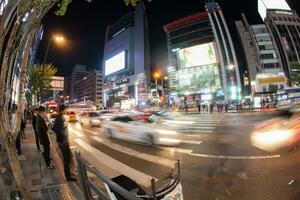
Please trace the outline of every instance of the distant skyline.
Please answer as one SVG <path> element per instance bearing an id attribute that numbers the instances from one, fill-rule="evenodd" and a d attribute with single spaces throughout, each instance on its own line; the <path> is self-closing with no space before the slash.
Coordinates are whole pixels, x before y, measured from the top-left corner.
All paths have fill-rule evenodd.
<path id="1" fill-rule="evenodd" d="M 103 2 L 95 0 L 91 3 L 87 3 L 82 0 L 76 0 L 71 3 L 66 15 L 62 17 L 54 15 L 55 7 L 48 13 L 43 21 L 44 25 L 45 33 L 38 52 L 38 60 L 42 62 L 45 52 L 45 48 L 50 34 L 59 33 L 64 34 L 67 40 L 67 45 L 63 47 L 58 47 L 51 45 L 48 57 L 48 62 L 52 62 L 58 69 L 58 75 L 70 75 L 72 69 L 75 64 L 82 64 L 92 68 L 100 70 L 103 62 L 102 60 L 104 45 L 104 41 L 107 25 L 111 24 L 130 11 L 135 8 L 125 6 L 122 0 L 114 0 Z M 166 0 L 161 1 L 157 0 L 152 0 L 152 3 L 146 3 L 146 8 L 149 25 L 150 46 L 151 52 L 151 69 L 161 69 L 168 65 L 166 37 L 164 32 L 162 26 L 172 21 L 195 13 L 204 11 L 204 1 L 196 0 L 186 0 L 182 1 Z M 240 48 L 236 29 L 233 22 L 241 19 L 241 14 L 243 11 L 251 24 L 263 23 L 257 10 L 257 0 L 246 1 L 234 0 L 229 1 L 221 0 L 216 0 L 222 7 L 234 41 L 234 45 L 238 54 Z M 287 3 L 298 13 L 300 12 L 300 1 L 291 0 Z M 238 56 L 240 65 L 242 65 L 241 56 Z"/>

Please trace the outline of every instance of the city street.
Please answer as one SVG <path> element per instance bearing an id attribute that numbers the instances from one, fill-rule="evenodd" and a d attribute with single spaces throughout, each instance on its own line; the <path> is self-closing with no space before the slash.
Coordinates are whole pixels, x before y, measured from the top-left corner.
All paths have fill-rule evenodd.
<path id="1" fill-rule="evenodd" d="M 274 113 L 254 113 L 202 114 L 187 114 L 175 120 L 180 121 L 193 121 L 193 125 L 187 125 L 180 134 L 172 137 L 183 141 L 180 145 L 173 147 L 162 146 L 150 147 L 139 144 L 106 138 L 101 128 L 94 128 L 82 127 L 79 123 L 69 124 L 72 151 L 78 150 L 93 164 L 111 177 L 123 174 L 134 180 L 144 187 L 150 187 L 150 178 L 155 177 L 158 185 L 175 164 L 177 158 L 181 158 L 181 170 L 184 199 L 236 199 L 243 200 L 250 199 L 263 200 L 300 199 L 300 192 L 298 186 L 300 176 L 298 172 L 300 151 L 297 149 L 290 152 L 269 153 L 258 149 L 252 146 L 250 140 L 250 133 L 255 124 L 274 117 Z"/>

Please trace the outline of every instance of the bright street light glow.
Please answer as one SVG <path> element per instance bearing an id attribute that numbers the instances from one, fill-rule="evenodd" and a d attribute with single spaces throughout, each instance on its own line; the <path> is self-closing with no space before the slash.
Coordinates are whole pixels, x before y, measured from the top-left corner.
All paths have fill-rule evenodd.
<path id="1" fill-rule="evenodd" d="M 155 72 L 157 73 L 154 73 L 154 78 L 160 78 L 160 76 L 161 76 L 159 72 Z"/>
<path id="2" fill-rule="evenodd" d="M 56 43 L 64 43 L 65 41 L 65 40 L 64 36 L 60 35 L 55 35 L 53 38 Z"/>

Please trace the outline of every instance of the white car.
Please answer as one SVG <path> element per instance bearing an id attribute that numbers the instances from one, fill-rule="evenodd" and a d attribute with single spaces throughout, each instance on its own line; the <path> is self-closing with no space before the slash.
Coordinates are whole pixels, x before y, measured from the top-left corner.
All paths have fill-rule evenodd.
<path id="1" fill-rule="evenodd" d="M 137 118 L 133 116 L 120 115 L 112 118 L 109 120 L 103 122 L 103 128 L 107 137 L 120 139 L 143 143 L 147 145 L 156 145 L 160 144 L 167 145 L 176 145 L 180 143 L 179 139 L 166 138 L 165 135 L 173 135 L 177 134 L 176 131 L 168 130 L 161 129 L 147 124 Z"/>
<path id="2" fill-rule="evenodd" d="M 95 111 L 91 112 L 85 112 L 81 114 L 78 121 L 79 121 L 79 123 L 83 126 L 95 127 L 95 126 L 100 127 L 101 127 L 102 123 L 102 119 L 103 120 L 99 112 L 94 112 Z"/>

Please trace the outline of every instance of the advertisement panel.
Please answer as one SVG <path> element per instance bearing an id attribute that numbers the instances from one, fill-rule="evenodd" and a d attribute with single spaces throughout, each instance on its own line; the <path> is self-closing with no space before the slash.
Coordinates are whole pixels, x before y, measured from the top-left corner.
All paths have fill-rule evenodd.
<path id="1" fill-rule="evenodd" d="M 125 51 L 123 51 L 118 54 L 112 57 L 105 61 L 105 76 L 106 76 L 121 70 L 126 68 L 126 56 Z"/>
<path id="2" fill-rule="evenodd" d="M 181 70 L 178 72 L 179 86 L 179 90 L 185 90 L 196 89 L 200 91 L 205 89 L 209 91 L 212 91 L 221 87 L 220 75 L 219 71 L 218 66 L 206 66 L 204 67 L 200 67 L 194 70 Z"/>
<path id="3" fill-rule="evenodd" d="M 213 64 L 217 63 L 217 61 L 213 43 L 211 42 L 212 43 L 207 43 L 190 47 L 179 50 L 178 54 L 179 58 L 179 61 L 181 68 L 186 68 L 200 66 Z"/>

